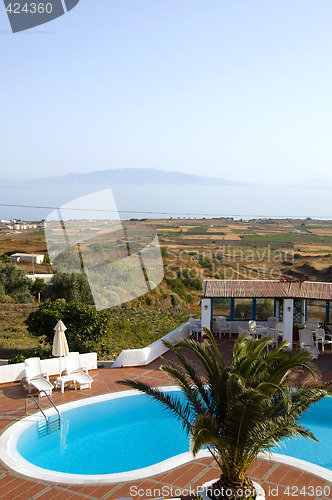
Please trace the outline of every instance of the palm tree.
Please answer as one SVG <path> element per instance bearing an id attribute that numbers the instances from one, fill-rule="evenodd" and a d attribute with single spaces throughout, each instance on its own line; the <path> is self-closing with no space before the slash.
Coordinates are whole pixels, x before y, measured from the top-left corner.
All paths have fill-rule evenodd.
<path id="1" fill-rule="evenodd" d="M 191 450 L 194 456 L 204 447 L 208 449 L 221 470 L 220 480 L 213 486 L 214 491 L 229 488 L 234 491 L 234 497 L 213 495 L 213 498 L 241 498 L 236 495 L 237 488 L 252 488 L 252 482 L 246 475 L 250 465 L 261 451 L 269 450 L 285 438 L 296 436 L 303 436 L 316 440 L 312 433 L 300 425 L 299 417 L 312 403 L 316 402 L 329 393 L 327 386 L 320 386 L 313 383 L 300 384 L 295 392 L 291 377 L 299 370 L 307 370 L 313 375 L 317 374 L 317 370 L 312 362 L 312 354 L 306 350 L 290 351 L 287 342 L 281 343 L 279 347 L 268 351 L 264 349 L 272 340 L 267 338 L 253 341 L 247 333 L 242 334 L 235 344 L 230 365 L 226 366 L 218 349 L 212 333 L 205 329 L 210 342 L 200 343 L 194 340 L 184 339 L 176 346 L 163 342 L 177 356 L 178 364 L 167 360 L 160 369 L 168 374 L 179 387 L 185 398 L 185 403 L 171 393 L 166 393 L 137 380 L 127 380 L 120 382 L 150 396 L 165 407 L 181 421 L 184 428 L 190 436 Z M 197 365 L 189 361 L 185 355 L 184 349 L 189 350 L 199 362 L 201 374 Z"/>

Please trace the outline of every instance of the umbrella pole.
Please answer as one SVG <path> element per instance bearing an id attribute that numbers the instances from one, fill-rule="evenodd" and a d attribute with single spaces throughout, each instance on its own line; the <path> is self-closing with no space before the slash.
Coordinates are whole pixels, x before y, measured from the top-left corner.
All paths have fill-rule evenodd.
<path id="1" fill-rule="evenodd" d="M 59 356 L 59 376 L 61 376 L 61 356 Z"/>

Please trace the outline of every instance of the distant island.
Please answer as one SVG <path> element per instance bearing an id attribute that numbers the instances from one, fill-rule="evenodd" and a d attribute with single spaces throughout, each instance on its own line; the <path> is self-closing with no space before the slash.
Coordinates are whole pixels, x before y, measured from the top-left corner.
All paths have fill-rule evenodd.
<path id="1" fill-rule="evenodd" d="M 224 179 L 185 173 L 176 171 L 165 171 L 156 169 L 144 168 L 124 168 L 122 169 L 112 169 L 80 174 L 79 173 L 48 177 L 27 179 L 19 181 L 20 185 L 24 186 L 35 185 L 33 186 L 44 185 L 104 185 L 169 185 L 204 186 L 254 186 L 255 184 L 239 181 L 235 181 Z M 1 187 L 18 186 L 18 181 L 9 179 L 0 180 Z"/>

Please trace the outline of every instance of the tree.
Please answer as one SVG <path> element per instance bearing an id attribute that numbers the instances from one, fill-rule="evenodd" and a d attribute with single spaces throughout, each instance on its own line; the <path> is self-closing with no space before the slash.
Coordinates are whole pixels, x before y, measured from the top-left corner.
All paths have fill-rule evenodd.
<path id="1" fill-rule="evenodd" d="M 13 264 L 4 265 L 0 264 L 0 295 L 9 295 L 19 303 L 27 303 L 33 301 L 33 297 L 30 291 L 30 283 L 23 270 L 22 270 L 17 266 Z"/>
<path id="2" fill-rule="evenodd" d="M 94 308 L 78 303 L 55 302 L 47 301 L 40 305 L 37 311 L 31 312 L 25 322 L 30 333 L 35 336 L 46 336 L 47 341 L 52 343 L 54 335 L 54 328 L 57 322 L 61 319 L 67 327 L 66 334 L 70 350 L 80 350 L 80 352 L 90 349 L 91 344 L 98 342 L 109 330 L 109 314 L 105 311 L 98 311 Z"/>
<path id="3" fill-rule="evenodd" d="M 40 301 L 40 296 L 42 292 L 44 292 L 46 285 L 43 279 L 42 278 L 36 277 L 32 283 L 30 289 L 31 287 L 31 292 L 37 296 L 38 300 L 39 303 Z"/>
<path id="4" fill-rule="evenodd" d="M 260 452 L 270 449 L 283 439 L 295 436 L 304 436 L 315 440 L 312 433 L 302 427 L 298 418 L 309 406 L 329 393 L 327 386 L 320 386 L 310 383 L 299 385 L 298 390 L 294 392 L 290 376 L 298 369 L 308 370 L 314 375 L 317 371 L 311 360 L 312 356 L 308 350 L 292 351 L 287 348 L 287 342 L 283 342 L 277 349 L 264 350 L 272 339 L 252 341 L 246 333 L 240 336 L 234 347 L 231 363 L 226 367 L 210 330 L 205 329 L 210 342 L 200 343 L 193 340 L 184 339 L 176 346 L 163 342 L 176 356 L 178 363 L 167 361 L 161 368 L 180 388 L 185 398 L 185 403 L 171 393 L 167 394 L 140 381 L 128 380 L 120 382 L 148 395 L 170 411 L 181 421 L 191 440 L 191 450 L 195 456 L 204 446 L 208 449 L 221 470 L 220 479 L 212 486 L 212 498 L 219 499 L 240 499 L 239 488 L 252 488 L 252 482 L 246 475 L 250 465 Z M 232 496 L 218 496 L 213 494 L 218 489 L 225 492 L 228 487 L 233 491 Z M 189 350 L 201 367 L 194 366 L 182 349 Z"/>
<path id="5" fill-rule="evenodd" d="M 236 303 L 235 308 L 235 316 L 236 318 L 247 319 L 251 319 L 252 317 L 252 302 L 250 301 L 242 301 L 244 302 Z"/>
<path id="6" fill-rule="evenodd" d="M 46 292 L 46 297 L 54 300 L 59 298 L 63 298 L 68 302 L 81 302 L 87 304 L 94 304 L 94 302 L 86 275 L 83 273 L 62 273 L 56 272 L 52 278 L 50 283 L 47 287 Z"/>
<path id="7" fill-rule="evenodd" d="M 262 319 L 263 319 L 274 316 L 274 308 L 270 301 L 267 299 L 263 299 L 263 301 L 261 302 L 257 302 L 256 310 L 256 314 L 257 318 Z"/>

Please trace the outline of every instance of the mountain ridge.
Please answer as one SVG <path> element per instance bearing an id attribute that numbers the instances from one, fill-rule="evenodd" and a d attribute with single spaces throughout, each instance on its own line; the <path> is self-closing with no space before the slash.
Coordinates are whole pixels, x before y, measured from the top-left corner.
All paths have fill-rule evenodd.
<path id="1" fill-rule="evenodd" d="M 19 184 L 23 185 L 68 184 L 77 184 L 81 185 L 88 184 L 93 184 L 95 185 L 109 183 L 112 185 L 157 185 L 161 184 L 172 185 L 186 185 L 237 186 L 251 186 L 256 184 L 242 181 L 234 181 L 223 178 L 218 178 L 185 173 L 177 171 L 166 171 L 157 169 L 145 168 L 136 169 L 132 168 L 124 168 L 122 169 L 110 169 L 81 174 L 79 173 L 73 173 L 64 175 L 21 180 Z M 4 179 L 0 181 L 3 187 L 10 184 L 18 184 L 17 180 Z"/>

